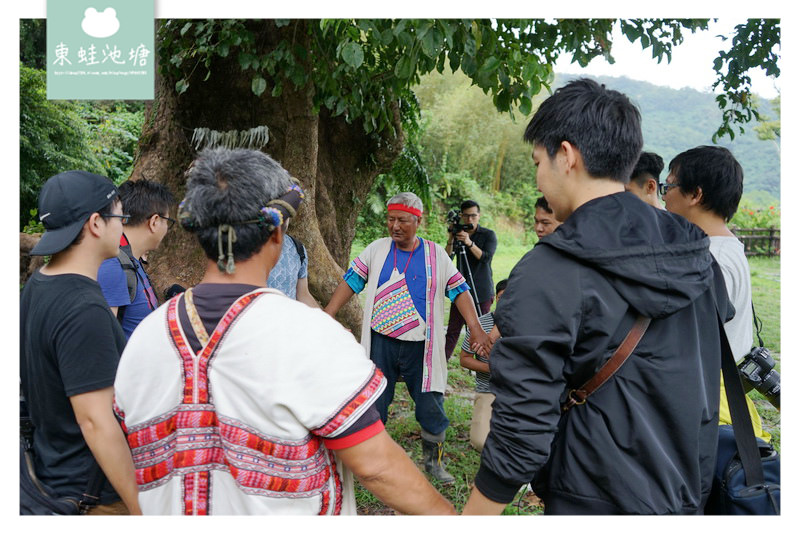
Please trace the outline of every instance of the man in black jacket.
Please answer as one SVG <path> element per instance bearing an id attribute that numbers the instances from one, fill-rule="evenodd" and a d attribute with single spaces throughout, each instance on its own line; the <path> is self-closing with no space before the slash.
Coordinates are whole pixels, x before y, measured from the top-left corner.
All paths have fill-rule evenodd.
<path id="1" fill-rule="evenodd" d="M 532 144 L 538 186 L 563 224 L 552 234 L 543 238 L 512 270 L 505 295 L 494 316 L 501 335 L 491 353 L 491 388 L 496 397 L 488 436 L 473 492 L 463 512 L 497 514 L 512 500 L 520 486 L 530 481 L 549 514 L 693 514 L 701 512 L 711 484 L 716 452 L 720 357 L 715 298 L 729 311 L 724 288 L 710 254 L 707 235 L 681 217 L 649 207 L 623 188 L 643 146 L 639 113 L 627 97 L 585 78 L 569 83 L 543 102 L 526 129 L 525 139 Z M 653 319 L 641 342 L 617 373 L 583 403 L 562 414 L 561 405 L 570 389 L 577 388 L 593 376 L 619 345 L 639 314 Z"/>

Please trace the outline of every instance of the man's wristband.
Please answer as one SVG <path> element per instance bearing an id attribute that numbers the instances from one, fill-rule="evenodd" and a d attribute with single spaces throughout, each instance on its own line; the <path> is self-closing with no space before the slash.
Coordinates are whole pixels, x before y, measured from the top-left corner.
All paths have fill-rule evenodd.
<path id="1" fill-rule="evenodd" d="M 472 248 L 474 245 L 474 240 L 468 247 L 468 248 Z"/>

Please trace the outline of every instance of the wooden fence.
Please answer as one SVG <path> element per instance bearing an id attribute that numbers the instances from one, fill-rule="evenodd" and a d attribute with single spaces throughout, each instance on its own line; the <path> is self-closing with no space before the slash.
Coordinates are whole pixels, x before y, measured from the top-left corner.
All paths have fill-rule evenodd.
<path id="1" fill-rule="evenodd" d="M 775 256 L 780 254 L 780 228 L 733 228 L 732 230 L 739 240 L 743 242 L 746 256 Z"/>

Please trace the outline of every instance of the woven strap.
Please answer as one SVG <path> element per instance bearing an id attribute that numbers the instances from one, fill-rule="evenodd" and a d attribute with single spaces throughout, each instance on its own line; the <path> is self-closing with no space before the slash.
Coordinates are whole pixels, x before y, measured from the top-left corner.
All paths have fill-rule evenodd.
<path id="1" fill-rule="evenodd" d="M 612 356 L 600 369 L 595 375 L 578 388 L 569 390 L 566 400 L 562 406 L 562 412 L 566 412 L 575 405 L 580 405 L 612 376 L 613 376 L 631 354 L 640 341 L 649 326 L 651 319 L 643 316 L 639 315 L 625 338 Z"/>

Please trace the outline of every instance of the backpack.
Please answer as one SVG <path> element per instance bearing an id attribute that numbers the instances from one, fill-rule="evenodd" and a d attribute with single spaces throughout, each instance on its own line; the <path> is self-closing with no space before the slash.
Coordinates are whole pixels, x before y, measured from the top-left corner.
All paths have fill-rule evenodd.
<path id="1" fill-rule="evenodd" d="M 301 241 L 291 236 L 287 235 L 293 242 L 300 260 L 301 265 L 305 261 L 306 257 L 305 253 L 305 249 Z"/>
<path id="2" fill-rule="evenodd" d="M 117 258 L 126 277 L 128 291 L 131 304 L 136 297 L 138 286 L 138 279 L 130 245 L 126 241 L 126 244 L 120 246 Z M 117 318 L 121 325 L 124 315 L 126 306 L 119 306 L 117 310 Z"/>

